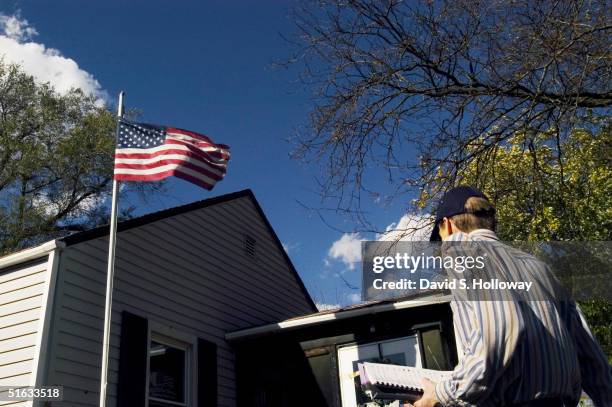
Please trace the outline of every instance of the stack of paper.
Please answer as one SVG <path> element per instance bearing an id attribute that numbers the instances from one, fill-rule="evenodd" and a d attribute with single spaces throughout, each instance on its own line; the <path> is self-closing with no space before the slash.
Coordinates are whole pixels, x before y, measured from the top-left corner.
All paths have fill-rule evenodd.
<path id="1" fill-rule="evenodd" d="M 399 394 L 406 393 L 410 397 L 401 397 L 403 399 L 409 399 L 414 398 L 414 394 L 422 394 L 423 390 L 420 383 L 422 378 L 427 378 L 432 381 L 437 382 L 443 381 L 449 378 L 452 372 L 448 371 L 441 371 L 411 367 L 385 364 L 371 363 L 366 362 L 358 364 L 360 380 L 362 385 L 368 394 L 374 399 L 394 399 L 399 397 Z"/>

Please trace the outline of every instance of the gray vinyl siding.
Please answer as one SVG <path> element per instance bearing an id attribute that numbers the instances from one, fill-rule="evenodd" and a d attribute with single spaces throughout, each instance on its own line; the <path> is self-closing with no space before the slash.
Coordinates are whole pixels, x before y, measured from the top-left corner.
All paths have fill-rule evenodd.
<path id="1" fill-rule="evenodd" d="M 27 263 L 5 269 L 0 269 L 0 386 L 11 386 L 20 387 L 29 386 L 33 384 L 39 347 L 41 324 L 44 314 L 43 304 L 50 274 L 47 267 L 47 256 L 32 263 Z M 9 406 L 13 407 L 30 406 L 31 402 L 18 402 L 0 401 L 0 406 Z"/>
<path id="2" fill-rule="evenodd" d="M 312 312 L 309 302 L 276 243 L 249 197 L 240 198 L 164 219 L 119 233 L 116 254 L 109 380 L 110 407 L 115 405 L 119 358 L 121 312 L 126 310 L 174 330 L 215 342 L 218 347 L 218 405 L 231 407 L 236 405 L 234 352 L 224 338 L 226 332 L 278 321 Z M 64 385 L 64 402 L 53 402 L 53 406 L 98 406 L 106 270 L 107 238 L 99 238 L 67 247 L 61 254 L 52 343 L 52 353 L 46 383 Z M 244 251 L 244 241 L 246 233 L 256 239 L 256 259 L 249 257 Z"/>

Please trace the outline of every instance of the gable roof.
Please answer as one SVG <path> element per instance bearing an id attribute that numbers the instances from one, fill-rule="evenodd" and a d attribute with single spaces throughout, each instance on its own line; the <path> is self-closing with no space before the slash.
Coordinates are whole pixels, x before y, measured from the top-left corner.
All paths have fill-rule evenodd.
<path id="1" fill-rule="evenodd" d="M 296 269 L 283 247 L 277 235 L 250 188 L 239 191 L 214 197 L 184 205 L 160 211 L 123 221 L 117 223 L 117 233 L 149 224 L 163 219 L 197 210 L 222 203 L 245 197 L 250 199 L 256 210 L 263 221 L 269 233 L 272 237 L 277 247 L 295 278 L 302 292 L 306 298 L 314 313 L 317 309 Z M 34 251 L 37 253 L 43 250 L 47 251 L 49 244 L 63 246 L 69 246 L 108 235 L 110 228 L 109 224 L 88 230 L 75 233 L 65 237 L 57 239 L 27 250 L 27 252 Z M 18 262 L 22 257 L 15 254 L 5 257 L 15 257 Z"/>
<path id="2" fill-rule="evenodd" d="M 250 199 L 283 257 L 313 311 L 317 310 L 316 306 L 291 260 L 283 247 L 281 242 L 260 205 L 254 195 L 251 189 L 242 190 L 214 197 L 184 205 L 152 213 L 139 217 L 117 223 L 117 233 L 148 224 L 153 222 L 207 207 L 245 197 Z M 58 240 L 62 241 L 68 246 L 103 236 L 109 234 L 110 225 L 106 225 L 90 230 L 76 233 Z"/>
<path id="3" fill-rule="evenodd" d="M 125 231 L 134 228 L 146 225 L 163 219 L 197 210 L 243 197 L 249 197 L 253 203 L 260 215 L 264 220 L 269 230 L 276 240 L 278 239 L 270 224 L 250 189 L 246 189 L 240 191 L 218 196 L 184 205 L 171 208 L 147 214 L 139 217 L 133 218 L 123 221 L 117 222 L 117 232 Z M 109 224 L 98 227 L 81 232 L 77 232 L 57 240 L 63 241 L 68 246 L 101 237 L 109 234 L 110 228 Z"/>

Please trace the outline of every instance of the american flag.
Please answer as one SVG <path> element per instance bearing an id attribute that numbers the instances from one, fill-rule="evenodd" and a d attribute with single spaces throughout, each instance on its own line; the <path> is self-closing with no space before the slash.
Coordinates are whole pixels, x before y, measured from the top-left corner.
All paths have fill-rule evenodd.
<path id="1" fill-rule="evenodd" d="M 115 179 L 121 181 L 156 181 L 171 176 L 176 176 L 210 190 L 219 181 L 224 177 L 230 157 L 229 146 L 212 142 L 207 136 L 181 129 L 142 123 L 135 123 L 120 119 L 117 144 L 115 155 Z"/>

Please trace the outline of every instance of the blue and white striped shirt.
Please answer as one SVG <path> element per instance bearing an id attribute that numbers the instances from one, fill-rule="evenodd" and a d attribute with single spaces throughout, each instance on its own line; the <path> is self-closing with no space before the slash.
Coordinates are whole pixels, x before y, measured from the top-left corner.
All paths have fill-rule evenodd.
<path id="1" fill-rule="evenodd" d="M 543 398 L 561 397 L 570 405 L 577 405 L 582 389 L 591 397 L 597 407 L 612 407 L 612 369 L 588 327 L 578 306 L 572 301 L 555 301 L 552 297 L 548 300 L 530 301 L 470 301 L 454 299 L 451 304 L 458 339 L 463 350 L 463 354 L 450 379 L 436 384 L 436 395 L 442 406 L 509 406 Z M 468 234 L 459 232 L 448 237 L 445 241 L 482 241 L 495 271 L 512 277 L 517 281 L 534 281 L 533 274 L 542 269 L 543 263 L 533 257 L 500 242 L 493 231 L 479 229 Z M 538 274 L 537 280 L 544 280 L 549 277 Z"/>

